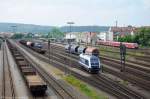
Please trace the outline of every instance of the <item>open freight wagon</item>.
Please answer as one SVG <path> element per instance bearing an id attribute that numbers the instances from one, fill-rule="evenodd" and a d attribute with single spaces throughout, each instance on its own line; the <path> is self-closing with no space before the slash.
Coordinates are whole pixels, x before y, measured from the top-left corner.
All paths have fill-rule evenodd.
<path id="1" fill-rule="evenodd" d="M 47 89 L 47 85 L 41 78 L 36 71 L 25 59 L 15 47 L 11 46 L 9 42 L 8 41 L 8 45 L 11 50 L 13 56 L 16 61 L 17 64 L 24 79 L 26 83 L 26 84 L 28 87 L 31 93 L 35 96 L 40 95 L 40 96 L 45 94 L 45 93 Z"/>

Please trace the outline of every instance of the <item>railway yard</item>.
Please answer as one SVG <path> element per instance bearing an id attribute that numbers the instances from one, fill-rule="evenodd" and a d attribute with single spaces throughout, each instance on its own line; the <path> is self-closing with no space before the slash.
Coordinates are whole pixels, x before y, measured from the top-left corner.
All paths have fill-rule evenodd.
<path id="1" fill-rule="evenodd" d="M 124 72 L 120 72 L 123 67 L 120 62 L 120 55 L 119 48 L 114 47 L 102 46 L 93 46 L 75 45 L 68 45 L 60 43 L 55 43 L 40 41 L 42 43 L 37 43 L 37 41 L 18 40 L 4 39 L 1 45 L 0 56 L 0 99 L 47 99 L 150 99 L 150 63 L 149 65 L 150 57 L 150 53 L 148 49 L 127 49 L 126 61 L 124 67 Z"/>

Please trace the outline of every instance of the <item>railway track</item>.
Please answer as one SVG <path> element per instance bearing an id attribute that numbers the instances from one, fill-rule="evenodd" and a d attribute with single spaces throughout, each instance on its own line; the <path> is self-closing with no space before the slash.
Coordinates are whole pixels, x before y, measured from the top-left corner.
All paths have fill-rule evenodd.
<path id="1" fill-rule="evenodd" d="M 148 56 L 144 56 L 142 53 L 141 55 L 137 53 L 137 55 L 132 54 L 134 55 L 130 55 L 126 54 L 126 58 L 127 56 L 126 61 L 128 62 L 137 64 L 144 65 L 146 67 L 150 67 L 149 62 L 149 60 L 150 56 L 146 55 Z M 100 50 L 101 54 L 101 56 L 105 56 L 116 59 L 120 60 L 120 56 L 119 58 L 120 55 L 120 52 L 116 52 L 110 51 Z M 135 53 L 134 51 L 133 53 Z M 114 55 L 116 56 L 113 56 Z"/>
<path id="2" fill-rule="evenodd" d="M 146 55 L 150 55 L 150 53 L 149 48 L 145 49 L 147 48 L 143 49 L 145 48 L 132 49 L 128 49 L 127 47 L 127 51 L 133 53 L 131 52 L 135 52 L 144 53 Z M 103 45 L 97 45 L 94 47 L 107 47 L 105 48 L 116 50 L 114 51 L 112 52 L 119 52 L 120 48 L 118 47 L 114 47 Z M 81 44 L 84 45 L 86 44 Z M 91 46 L 90 44 L 89 46 Z M 129 54 L 130 56 L 130 53 Z"/>
<path id="3" fill-rule="evenodd" d="M 138 56 L 130 56 L 130 58 L 125 61 L 131 63 L 132 63 L 140 65 L 143 65 L 145 67 L 150 67 L 149 61 L 150 61 L 149 57 L 150 59 L 150 57 Z M 117 58 L 111 55 L 110 56 L 102 53 L 101 56 L 103 57 L 107 57 L 112 58 L 118 60 L 120 60 L 120 58 Z M 117 55 L 120 55 L 120 52 L 116 52 L 118 53 L 114 52 L 111 52 L 112 51 L 108 52 L 110 51 L 106 51 L 105 50 L 105 54 L 107 52 L 108 54 L 111 53 L 109 54 L 115 53 Z M 130 61 L 130 59 L 131 59 L 131 60 Z M 133 59 L 135 60 L 132 60 Z"/>
<path id="4" fill-rule="evenodd" d="M 133 55 L 131 54 L 132 52 L 134 53 L 138 51 L 136 49 L 130 49 L 130 50 L 129 49 L 126 49 L 129 50 L 130 53 L 127 53 L 127 55 L 131 56 L 135 60 L 137 61 L 129 60 L 130 59 L 126 60 L 128 62 L 144 66 L 146 67 L 150 67 L 149 61 L 150 61 L 150 55 L 148 55 L 147 54 L 144 56 Z M 100 52 L 103 51 L 103 52 L 106 52 L 111 54 L 112 53 L 116 54 L 116 55 L 120 55 L 120 52 L 119 51 L 100 50 Z M 117 58 L 113 56 L 109 56 L 109 55 L 101 54 L 102 57 L 108 57 L 109 56 L 109 58 L 116 59 L 116 60 L 120 60 L 120 58 Z M 118 50 L 121 50 L 118 48 Z M 99 47 L 96 47 L 99 48 Z M 109 49 L 109 47 L 108 48 Z M 60 45 L 60 44 L 59 44 Z M 131 50 L 131 51 L 130 51 Z"/>
<path id="5" fill-rule="evenodd" d="M 134 61 L 126 61 L 126 66 L 131 68 L 139 70 L 147 73 L 147 75 L 150 71 L 150 65 L 149 64 L 141 63 L 140 63 L 136 61 L 132 62 Z M 120 64 L 120 59 L 112 58 L 114 57 L 109 57 L 105 55 L 101 55 L 100 58 L 104 60 L 107 60 L 111 62 L 112 61 L 116 63 Z"/>
<path id="6" fill-rule="evenodd" d="M 10 66 L 8 58 L 6 49 L 6 45 L 5 44 L 7 43 L 3 44 L 3 72 L 2 87 L 2 97 L 0 98 L 5 99 L 9 99 L 7 98 L 15 99 L 15 90 L 13 80 L 11 73 Z"/>
<path id="7" fill-rule="evenodd" d="M 129 69 L 131 71 L 127 71 L 123 73 L 122 73 L 118 71 L 114 71 L 114 70 L 108 67 L 104 67 L 104 71 L 105 71 L 118 77 L 124 80 L 126 80 L 134 84 L 138 85 L 138 86 L 143 88 L 149 91 L 150 89 L 150 87 L 149 76 L 143 75 L 145 74 L 141 75 L 140 72 L 136 71 L 136 73 L 134 69 L 132 71 Z M 71 57 L 66 59 L 70 60 L 69 59 L 71 60 L 71 58 L 76 57 L 75 59 L 72 59 L 72 64 L 76 64 L 75 67 L 77 67 L 81 65 L 77 63 L 78 61 L 78 57 L 71 55 L 66 54 L 68 53 L 61 53 L 63 52 L 61 49 L 61 52 L 59 47 L 59 49 L 55 48 L 55 52 L 56 52 L 58 53 L 53 53 L 57 56 L 59 57 L 57 58 L 62 58 L 62 59 L 66 56 Z M 111 65 L 117 66 L 111 63 L 113 62 L 111 62 L 108 64 L 106 65 L 113 66 Z M 59 53 L 62 55 L 57 54 Z M 139 76 L 142 78 L 137 77 Z M 132 75 L 129 74 L 132 73 Z M 67 65 L 69 65 L 68 63 Z M 47 56 L 48 58 L 48 55 Z M 135 75 L 137 76 L 134 76 Z"/>
<path id="8" fill-rule="evenodd" d="M 104 76 L 100 75 L 96 75 L 95 79 L 96 77 L 99 81 L 103 81 L 103 83 L 108 85 L 109 84 L 112 86 L 115 86 L 114 90 L 117 86 L 117 90 L 118 89 L 124 92 L 124 93 L 128 93 L 129 98 L 131 96 L 135 96 L 135 98 L 140 98 L 136 93 L 132 91 L 121 85 L 116 82 L 113 81 L 109 79 L 105 76 L 103 75 Z M 110 83 L 108 83 L 109 81 Z M 141 98 L 142 98 L 142 97 L 141 96 Z"/>
<path id="9" fill-rule="evenodd" d="M 135 59 L 136 60 L 138 60 L 136 62 L 132 60 L 129 60 L 129 59 L 125 61 L 137 64 L 143 65 L 147 67 L 150 67 L 150 65 L 148 64 L 150 60 L 149 57 L 150 59 L 150 54 L 145 54 L 144 56 L 142 55 L 137 55 L 129 54 L 127 53 L 128 56 Z M 117 55 L 121 54 L 120 53 L 119 51 L 115 52 L 117 51 L 111 51 L 99 50 L 101 51 L 109 53 L 113 53 Z M 113 58 L 118 59 L 118 58 L 111 56 L 108 57 Z M 135 51 L 132 52 L 134 53 L 137 51 L 133 52 Z M 102 55 L 105 56 L 107 55 Z M 130 53 L 132 53 L 131 51 Z"/>
<path id="10" fill-rule="evenodd" d="M 50 58 L 54 60 L 50 62 L 52 63 L 51 64 L 60 69 L 64 71 L 67 70 L 67 71 L 71 71 L 71 74 L 88 83 L 94 86 L 107 92 L 115 96 L 120 99 L 125 99 L 129 98 L 142 99 L 145 97 L 141 95 L 140 95 L 137 93 L 131 90 L 124 86 L 125 87 L 120 87 L 118 88 L 117 84 L 115 84 L 110 80 L 106 80 L 102 79 L 105 81 L 102 82 L 101 80 L 97 80 L 97 78 L 96 77 L 91 75 L 90 79 L 89 77 L 86 77 L 75 72 L 70 69 L 69 68 L 68 64 L 67 63 L 65 64 L 65 63 L 62 57 L 56 55 L 56 53 L 53 53 L 54 56 Z M 49 63 L 49 59 L 47 57 L 40 55 L 25 47 L 22 47 L 29 51 L 33 55 L 44 61 Z M 76 63 L 71 64 L 76 66 Z M 66 67 L 65 65 L 66 65 L 68 66 Z M 108 82 L 107 83 L 107 84 L 104 83 Z M 121 83 L 120 86 L 122 86 Z"/>
<path id="11" fill-rule="evenodd" d="M 126 68 L 125 66 L 125 71 L 123 72 L 130 74 L 131 74 L 138 77 L 148 81 L 150 81 L 150 75 L 149 75 L 147 71 L 147 73 L 136 68 L 137 69 L 131 68 L 127 66 Z M 111 66 L 119 70 L 121 69 L 121 67 L 120 63 L 114 62 L 110 61 L 112 60 L 102 59 L 101 62 L 108 65 L 109 66 Z"/>
<path id="12" fill-rule="evenodd" d="M 150 79 L 150 74 L 149 76 L 150 68 L 148 71 L 147 69 L 136 66 L 135 65 L 127 64 L 126 67 L 126 72 L 129 72 L 127 73 L 132 74 L 142 78 L 149 81 Z M 118 61 L 105 57 L 100 57 L 100 58 L 102 62 L 102 63 L 106 64 L 110 66 L 113 66 L 114 68 L 121 69 L 120 61 Z M 57 52 L 67 56 L 71 56 L 69 57 L 76 59 L 77 60 L 80 58 L 78 56 L 66 53 L 64 48 L 61 48 L 57 46 L 52 46 L 52 48 L 54 48 Z"/>
<path id="13" fill-rule="evenodd" d="M 69 91 L 64 87 L 51 75 L 42 68 L 38 65 L 40 64 L 35 63 L 32 59 L 29 58 L 31 57 L 26 56 L 23 51 L 17 50 L 21 53 L 19 54 L 22 55 L 25 59 L 38 73 L 47 84 L 48 86 L 52 88 L 61 99 L 78 99 L 69 92 L 71 91 Z M 40 98 L 42 97 L 32 97 L 35 99 L 47 99 L 46 96 L 44 97 Z"/>
<path id="14" fill-rule="evenodd" d="M 150 60 L 149 58 L 150 58 L 150 56 L 136 56 L 136 55 L 134 55 L 135 57 L 134 57 L 135 59 L 139 59 L 136 62 L 131 60 L 126 60 L 127 62 L 129 62 L 129 63 L 134 63 L 134 64 L 143 65 L 144 67 L 150 67 L 150 64 L 148 64 Z M 115 53 L 117 54 L 120 55 L 120 52 L 106 51 L 106 52 Z M 120 60 L 121 59 L 115 58 L 115 57 L 111 57 L 111 56 L 109 56 L 111 58 L 115 59 L 115 60 Z M 62 49 L 62 48 L 64 49 L 63 46 L 59 46 L 59 45 L 57 46 L 58 48 Z M 102 57 L 101 58 L 103 58 L 103 57 L 108 57 L 108 56 L 104 55 L 103 54 L 101 55 Z M 47 46 L 47 44 L 44 45 Z M 51 44 L 53 46 L 54 44 Z M 46 49 L 47 47 L 45 47 Z M 145 61 L 144 63 L 143 61 Z M 141 62 L 142 61 L 142 62 Z M 145 63 L 146 62 L 146 63 Z"/>
<path id="15" fill-rule="evenodd" d="M 55 91 L 55 93 L 56 91 L 58 95 L 61 96 L 62 99 L 75 99 L 74 95 L 73 97 L 72 94 L 69 93 L 71 92 L 69 92 L 63 87 L 62 86 L 59 82 L 58 84 L 58 81 L 51 75 L 44 70 L 42 70 L 44 69 L 39 66 L 37 66 L 37 65 L 38 64 L 34 63 L 31 61 L 29 62 L 31 62 L 33 63 L 31 64 L 35 64 L 36 64 L 36 66 L 36 67 L 35 66 L 35 65 L 34 66 L 40 75 L 47 83 L 48 85 L 52 87 Z"/>
<path id="16" fill-rule="evenodd" d="M 130 67 L 134 69 L 141 70 L 141 71 L 149 73 L 150 71 L 150 67 L 149 69 L 150 66 L 146 66 L 142 64 L 139 64 L 135 62 L 132 64 L 126 62 L 127 67 Z M 99 57 L 104 60 L 113 61 L 116 63 L 120 64 L 120 59 L 117 59 L 109 58 L 105 55 L 106 56 L 102 55 Z M 64 47 L 61 46 L 51 45 L 55 47 L 52 47 L 58 50 L 59 50 L 63 51 L 60 53 L 66 54 L 68 53 L 65 53 L 65 51 Z M 78 59 L 78 56 L 74 55 L 72 55 L 70 56 L 76 59 Z M 137 65 L 137 66 L 136 67 L 136 65 Z M 139 67 L 139 65 L 140 65 L 140 66 Z"/>

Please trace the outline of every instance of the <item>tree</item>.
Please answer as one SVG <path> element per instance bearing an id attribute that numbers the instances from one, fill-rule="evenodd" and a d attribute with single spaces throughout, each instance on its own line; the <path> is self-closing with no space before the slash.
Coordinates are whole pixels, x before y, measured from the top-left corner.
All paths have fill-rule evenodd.
<path id="1" fill-rule="evenodd" d="M 25 34 L 17 33 L 15 34 L 10 38 L 15 39 L 20 39 L 24 37 L 24 35 Z"/>
<path id="2" fill-rule="evenodd" d="M 128 35 L 124 37 L 120 37 L 119 36 L 118 41 L 123 42 L 133 42 L 133 36 L 129 35 Z"/>
<path id="3" fill-rule="evenodd" d="M 139 28 L 134 36 L 128 35 L 124 37 L 119 37 L 118 41 L 123 42 L 128 42 L 137 43 L 143 46 L 150 46 L 150 28 Z"/>
<path id="4" fill-rule="evenodd" d="M 25 37 L 26 38 L 32 38 L 33 36 L 33 34 L 32 33 L 28 33 Z"/>
<path id="5" fill-rule="evenodd" d="M 134 41 L 135 43 L 135 41 L 143 46 L 150 46 L 150 28 L 142 28 L 138 29 L 138 31 L 135 37 Z"/>
<path id="6" fill-rule="evenodd" d="M 57 28 L 53 28 L 51 32 L 48 33 L 48 38 L 54 38 L 59 39 L 64 37 L 64 33 L 63 33 Z"/>

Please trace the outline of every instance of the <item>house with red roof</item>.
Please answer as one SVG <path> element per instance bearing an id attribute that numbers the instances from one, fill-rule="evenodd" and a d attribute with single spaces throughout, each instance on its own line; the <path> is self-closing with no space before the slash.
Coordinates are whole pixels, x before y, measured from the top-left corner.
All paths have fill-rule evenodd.
<path id="1" fill-rule="evenodd" d="M 113 32 L 114 38 L 115 39 L 119 37 L 123 37 L 127 35 L 134 35 L 136 33 L 137 29 L 137 28 L 130 26 L 126 27 L 111 27 L 110 31 Z"/>

